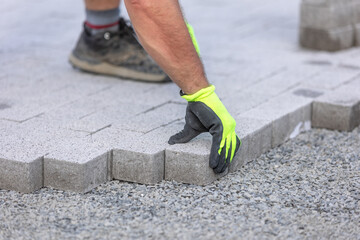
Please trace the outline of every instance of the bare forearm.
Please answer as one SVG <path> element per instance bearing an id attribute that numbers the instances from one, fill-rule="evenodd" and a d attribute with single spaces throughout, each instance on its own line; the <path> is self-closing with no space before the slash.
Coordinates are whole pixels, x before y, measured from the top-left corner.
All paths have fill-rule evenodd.
<path id="1" fill-rule="evenodd" d="M 191 94 L 209 85 L 207 81 L 201 61 L 194 47 L 182 15 L 181 9 L 177 0 L 124 0 L 133 25 L 136 31 L 140 41 L 145 49 L 179 87 L 187 94 Z"/>

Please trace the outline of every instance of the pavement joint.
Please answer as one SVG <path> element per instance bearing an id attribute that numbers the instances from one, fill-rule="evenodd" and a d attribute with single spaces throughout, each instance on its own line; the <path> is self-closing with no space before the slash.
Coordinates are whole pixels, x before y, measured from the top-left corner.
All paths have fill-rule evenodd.
<path id="1" fill-rule="evenodd" d="M 150 108 L 135 115 L 136 116 L 142 115 L 148 113 L 164 106 L 171 103 L 171 101 L 166 101 L 168 102 L 165 102 Z"/>
<path id="2" fill-rule="evenodd" d="M 90 133 L 89 135 L 93 135 L 107 128 L 109 128 L 113 125 L 111 124 L 108 125 L 103 127 L 97 130 Z"/>

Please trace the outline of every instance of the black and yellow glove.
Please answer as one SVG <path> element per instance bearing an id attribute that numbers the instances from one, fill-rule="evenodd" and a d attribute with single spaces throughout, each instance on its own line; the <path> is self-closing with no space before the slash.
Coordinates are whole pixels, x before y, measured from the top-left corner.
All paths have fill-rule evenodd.
<path id="1" fill-rule="evenodd" d="M 173 136 L 169 140 L 169 144 L 185 143 L 190 141 L 201 133 L 208 132 L 213 136 L 209 162 L 209 166 L 213 169 L 215 173 L 220 173 L 224 172 L 233 159 L 236 153 L 241 145 L 241 141 L 235 133 L 235 129 L 236 123 L 234 119 L 228 112 L 216 94 L 214 85 L 210 85 L 209 87 L 202 89 L 191 95 L 181 94 L 183 98 L 187 100 L 188 102 L 185 119 L 186 123 L 183 130 Z"/>

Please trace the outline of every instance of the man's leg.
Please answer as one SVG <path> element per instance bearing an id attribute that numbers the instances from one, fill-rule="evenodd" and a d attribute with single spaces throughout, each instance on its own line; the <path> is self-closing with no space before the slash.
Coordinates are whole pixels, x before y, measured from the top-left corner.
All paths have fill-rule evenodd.
<path id="1" fill-rule="evenodd" d="M 201 61 L 194 47 L 183 17 L 179 4 L 177 0 L 125 0 L 126 7 L 138 37 L 143 46 L 155 60 L 177 85 L 187 94 L 191 94 L 209 85 L 207 81 Z"/>
<path id="2" fill-rule="evenodd" d="M 71 64 L 75 67 L 85 71 L 100 74 L 110 75 L 137 80 L 158 82 L 163 81 L 168 81 L 168 77 L 161 69 L 148 55 L 136 39 L 135 34 L 131 26 L 124 19 L 119 17 L 119 8 L 120 0 L 85 0 L 86 10 L 86 20 L 84 24 L 84 29 L 75 48 L 71 54 L 69 60 Z"/>

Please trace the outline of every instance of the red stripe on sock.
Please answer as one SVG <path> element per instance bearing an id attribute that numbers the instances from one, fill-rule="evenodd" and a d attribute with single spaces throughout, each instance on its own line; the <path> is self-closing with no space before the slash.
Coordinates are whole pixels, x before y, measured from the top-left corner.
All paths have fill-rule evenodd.
<path id="1" fill-rule="evenodd" d="M 101 29 L 108 28 L 114 26 L 116 26 L 118 23 L 118 21 L 115 22 L 110 24 L 104 25 L 93 25 L 86 21 L 85 20 L 85 24 L 89 27 L 93 29 Z"/>

